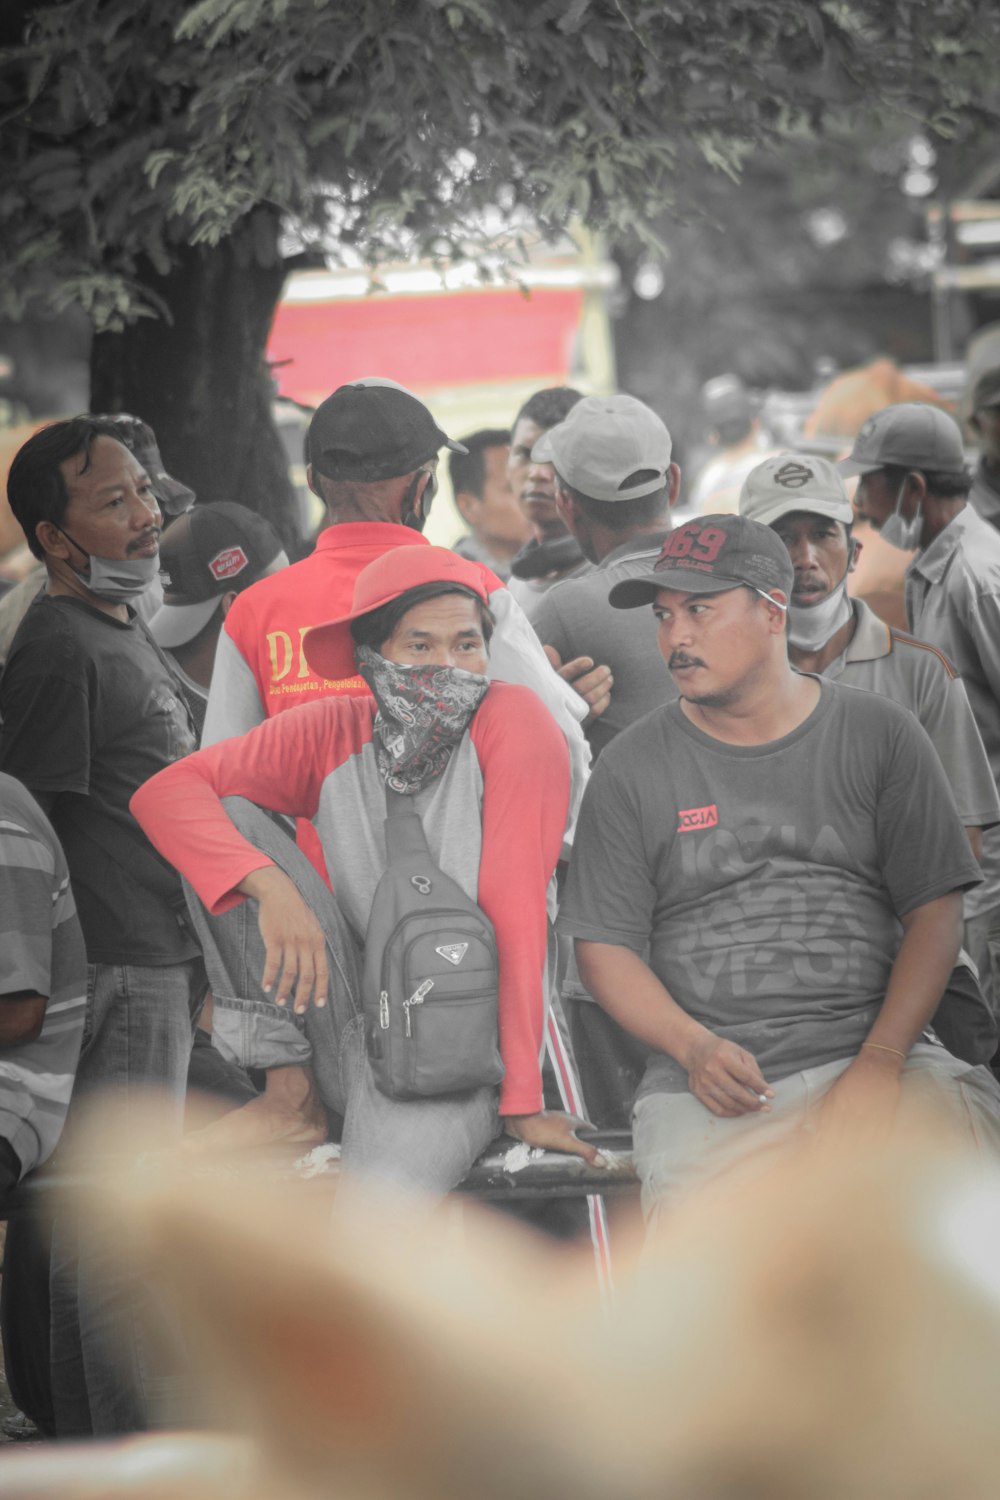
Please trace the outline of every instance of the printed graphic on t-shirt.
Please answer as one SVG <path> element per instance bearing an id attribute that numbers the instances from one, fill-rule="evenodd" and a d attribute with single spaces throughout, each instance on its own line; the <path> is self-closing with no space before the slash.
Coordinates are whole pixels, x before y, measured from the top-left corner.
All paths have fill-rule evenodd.
<path id="1" fill-rule="evenodd" d="M 837 832 L 827 825 L 805 841 L 794 825 L 770 826 L 747 824 L 735 830 L 713 827 L 703 838 L 677 840 L 683 885 L 702 894 L 680 921 L 670 922 L 670 965 L 678 991 L 688 1003 L 711 1004 L 721 999 L 725 1005 L 759 996 L 794 995 L 798 1009 L 807 995 L 822 995 L 828 1003 L 843 995 L 869 996 L 883 986 L 892 950 L 892 919 L 877 899 L 869 912 L 843 880 L 851 859 Z"/>
<path id="2" fill-rule="evenodd" d="M 702 807 L 684 809 L 679 812 L 678 832 L 715 827 L 719 822 L 717 806 L 713 803 Z"/>
<path id="3" fill-rule="evenodd" d="M 150 720 L 161 718 L 166 739 L 167 751 L 166 762 L 171 762 L 192 753 L 197 747 L 186 708 L 177 694 L 164 684 L 156 684 L 153 689 L 146 705 L 146 717 Z"/>

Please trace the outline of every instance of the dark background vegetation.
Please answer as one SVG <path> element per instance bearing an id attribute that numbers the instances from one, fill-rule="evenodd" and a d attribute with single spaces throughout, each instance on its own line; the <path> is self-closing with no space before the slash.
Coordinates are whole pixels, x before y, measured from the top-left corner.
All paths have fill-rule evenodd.
<path id="1" fill-rule="evenodd" d="M 288 479 L 271 420 L 262 351 L 287 271 L 332 256 L 372 265 L 407 252 L 437 258 L 506 256 L 516 276 L 518 222 L 555 235 L 576 221 L 601 232 L 623 275 L 612 305 L 620 386 L 652 402 L 682 431 L 696 426 L 696 390 L 707 376 L 732 368 L 755 386 L 809 387 L 819 358 L 850 365 L 882 351 L 909 362 L 931 356 L 925 202 L 963 195 L 995 158 L 1000 10 L 987 0 L 543 0 L 332 0 L 8 0 L 0 19 L 0 345 L 16 359 L 33 410 L 65 408 L 66 385 L 87 391 L 94 410 L 136 410 L 155 425 L 167 463 L 206 495 L 244 500 L 284 522 Z M 969 300 L 953 309 L 959 338 L 994 312 Z M 66 351 L 62 389 L 49 372 L 55 339 Z"/>

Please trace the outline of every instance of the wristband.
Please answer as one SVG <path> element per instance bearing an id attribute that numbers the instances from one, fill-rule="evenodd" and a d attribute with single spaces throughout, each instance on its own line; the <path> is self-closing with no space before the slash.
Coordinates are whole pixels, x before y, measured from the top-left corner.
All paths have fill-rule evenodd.
<path id="1" fill-rule="evenodd" d="M 867 1047 L 888 1052 L 898 1057 L 905 1062 L 907 1059 L 907 1055 L 898 1049 L 881 1044 L 873 1043 L 867 1041 L 862 1043 L 862 1047 Z"/>

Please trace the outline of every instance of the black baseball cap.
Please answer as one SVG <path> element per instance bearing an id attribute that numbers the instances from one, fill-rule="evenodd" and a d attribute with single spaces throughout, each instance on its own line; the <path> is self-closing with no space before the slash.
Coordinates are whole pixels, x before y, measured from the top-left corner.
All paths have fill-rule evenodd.
<path id="1" fill-rule="evenodd" d="M 163 603 L 147 624 L 160 647 L 175 647 L 191 641 L 209 621 L 224 594 L 247 588 L 276 564 L 287 565 L 288 559 L 278 534 L 264 518 L 237 503 L 222 502 L 197 506 L 179 518 L 163 535 L 160 550 L 160 576 L 163 587 Z"/>
<path id="2" fill-rule="evenodd" d="M 436 455 L 442 446 L 464 455 L 468 450 L 460 443 L 448 438 L 436 423 L 428 408 L 413 394 L 393 382 L 374 379 L 345 384 L 333 392 L 315 411 L 307 436 L 308 461 L 320 474 L 334 480 L 370 483 L 410 473 Z"/>
<path id="3" fill-rule="evenodd" d="M 794 569 L 785 544 L 773 529 L 745 517 L 731 514 L 713 514 L 693 519 L 669 533 L 650 572 L 618 583 L 609 592 L 609 602 L 619 610 L 651 604 L 661 589 L 713 595 L 745 585 L 765 594 L 776 588 L 790 596 L 794 579 Z"/>

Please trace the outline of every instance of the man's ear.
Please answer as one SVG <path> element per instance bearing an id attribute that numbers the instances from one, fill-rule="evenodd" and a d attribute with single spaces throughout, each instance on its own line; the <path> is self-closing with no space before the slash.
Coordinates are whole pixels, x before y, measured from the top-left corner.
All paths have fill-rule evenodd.
<path id="1" fill-rule="evenodd" d="M 227 616 L 230 609 L 237 596 L 237 591 L 228 591 L 221 597 L 221 608 L 223 620 Z"/>
<path id="2" fill-rule="evenodd" d="M 567 492 L 556 477 L 554 488 L 554 496 L 557 512 L 571 533 L 575 536 L 578 516 L 576 504 L 572 496 Z"/>
<path id="3" fill-rule="evenodd" d="M 763 601 L 768 608 L 769 623 L 773 633 L 784 633 L 786 625 L 789 597 L 782 589 L 772 588 L 768 592 Z"/>
<path id="4" fill-rule="evenodd" d="M 34 534 L 46 555 L 68 562 L 71 557 L 71 546 L 61 530 L 52 521 L 44 520 L 37 523 Z"/>
<path id="5" fill-rule="evenodd" d="M 306 476 L 307 486 L 314 495 L 326 504 L 325 498 L 314 476 L 314 471 L 311 463 L 306 465 Z"/>
<path id="6" fill-rule="evenodd" d="M 459 489 L 454 496 L 456 507 L 467 525 L 473 526 L 478 514 L 481 503 L 481 499 L 472 492 Z"/>
<path id="7" fill-rule="evenodd" d="M 857 566 L 863 551 L 863 543 L 858 537 L 851 537 L 849 543 L 850 554 L 847 572 L 850 573 L 854 572 Z"/>
<path id="8" fill-rule="evenodd" d="M 914 497 L 920 510 L 923 508 L 923 502 L 928 493 L 926 480 L 922 472 L 913 470 L 907 474 L 905 481 L 904 499 Z"/>
<path id="9" fill-rule="evenodd" d="M 681 487 L 682 471 L 677 463 L 671 463 L 667 471 L 668 493 L 667 497 L 668 507 L 673 508 L 679 500 Z"/>

